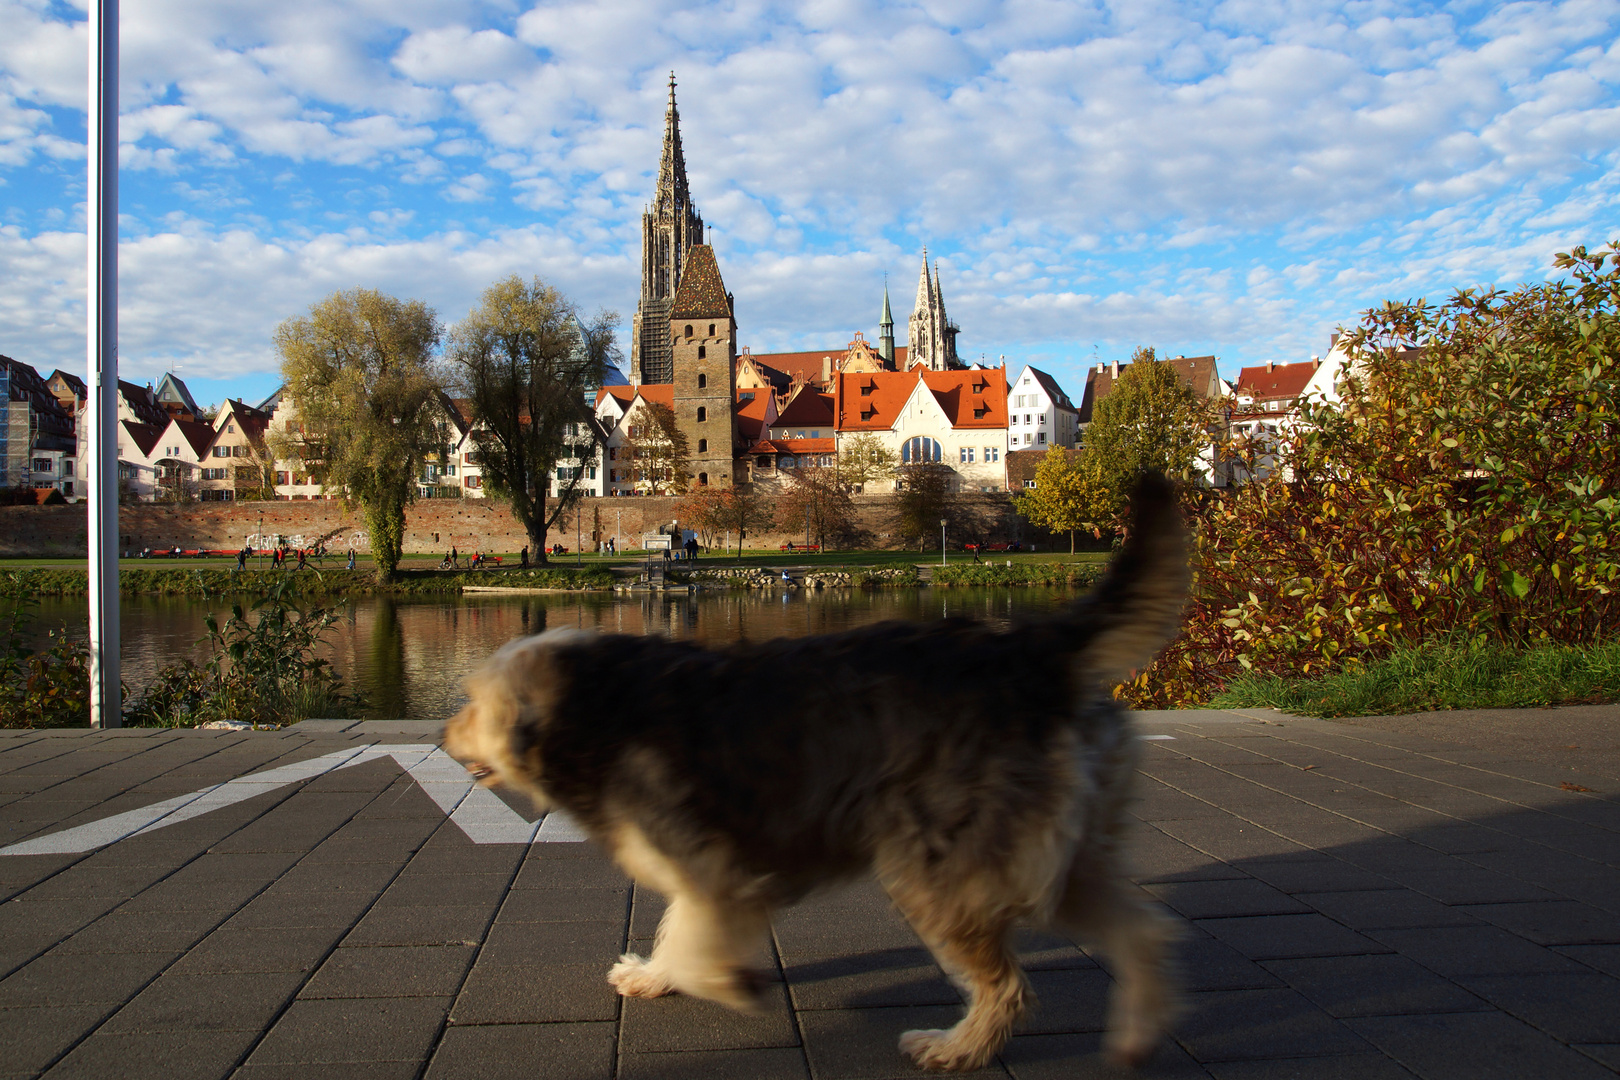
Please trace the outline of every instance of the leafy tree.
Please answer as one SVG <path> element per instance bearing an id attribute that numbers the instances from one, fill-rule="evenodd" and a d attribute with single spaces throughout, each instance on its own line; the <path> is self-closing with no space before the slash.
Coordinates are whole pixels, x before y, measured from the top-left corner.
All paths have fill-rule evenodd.
<path id="1" fill-rule="evenodd" d="M 639 484 L 644 480 L 653 494 L 677 494 L 686 490 L 686 473 L 689 457 L 689 440 L 678 426 L 673 409 L 663 403 L 644 401 L 627 426 L 623 453 L 631 460 L 632 478 Z"/>
<path id="2" fill-rule="evenodd" d="M 901 466 L 897 472 L 903 486 L 895 495 L 891 505 L 890 524 L 892 531 L 906 543 L 919 542 L 919 550 L 925 549 L 929 540 L 940 530 L 940 519 L 951 520 L 953 508 L 949 493 L 949 483 L 952 471 L 942 464 L 930 462 Z"/>
<path id="3" fill-rule="evenodd" d="M 1282 466 L 1262 481 L 1205 497 L 1196 520 L 1196 586 L 1186 634 L 1128 694 L 1138 703 L 1173 704 L 1202 700 L 1240 672 L 1290 677 L 1317 674 L 1442 641 L 1522 647 L 1542 642 L 1577 644 L 1602 640 L 1620 621 L 1620 255 L 1613 245 L 1592 254 L 1579 247 L 1555 259 L 1571 280 L 1528 284 L 1508 292 L 1463 290 L 1442 304 L 1390 303 L 1369 312 L 1349 338 L 1350 368 L 1341 381 L 1338 405 L 1306 404 L 1298 426 L 1277 449 Z"/>
<path id="4" fill-rule="evenodd" d="M 1096 475 L 1097 520 L 1121 521 L 1125 512 L 1126 498 L 1140 473 L 1155 470 L 1189 483 L 1197 479 L 1199 454 L 1212 446 L 1210 410 L 1171 366 L 1157 362 L 1153 348 L 1138 348 L 1113 389 L 1095 407 L 1094 418 L 1084 435 L 1085 455 Z"/>
<path id="5" fill-rule="evenodd" d="M 451 330 L 449 351 L 460 387 L 471 402 L 472 437 L 478 447 L 485 484 L 492 496 L 508 501 L 540 563 L 547 562 L 547 533 L 580 498 L 581 467 L 558 477 L 557 498 L 548 505 L 547 492 L 561 460 L 583 465 L 597 442 L 588 397 L 616 355 L 613 336 L 618 316 L 605 312 L 588 326 L 580 321 L 572 304 L 559 291 L 536 278 L 527 283 L 515 275 L 490 285 L 475 308 Z"/>
<path id="6" fill-rule="evenodd" d="M 392 578 L 402 554 L 405 508 L 417 497 L 417 484 L 428 456 L 440 450 L 441 436 L 430 407 L 442 384 L 433 354 L 441 333 L 434 311 L 419 301 L 402 301 L 374 290 L 355 289 L 334 293 L 312 307 L 308 316 L 289 318 L 274 333 L 287 393 L 300 412 L 302 432 L 274 432 L 272 444 L 281 457 L 297 457 L 326 491 L 340 493 L 348 503 L 361 505 L 380 575 Z"/>
<path id="7" fill-rule="evenodd" d="M 837 473 L 842 482 L 850 488 L 859 491 L 866 491 L 866 485 L 893 478 L 896 466 L 896 454 L 877 436 L 870 433 L 862 433 L 843 440 L 840 445 L 837 463 Z"/>
<path id="8" fill-rule="evenodd" d="M 735 486 L 724 488 L 711 486 L 695 489 L 676 509 L 677 515 L 700 532 L 712 537 L 728 532 L 735 535 L 740 558 L 743 542 L 750 530 L 757 532 L 772 527 L 774 517 L 772 501 L 750 487 Z"/>
<path id="9" fill-rule="evenodd" d="M 1036 486 L 1015 496 L 1014 503 L 1016 510 L 1032 523 L 1053 532 L 1068 531 L 1071 543 L 1071 555 L 1075 549 L 1074 535 L 1077 529 L 1099 530 L 1111 510 L 1111 500 L 1095 468 L 1095 459 L 1091 454 L 1066 450 L 1054 445 L 1040 459 L 1035 476 Z"/>
<path id="10" fill-rule="evenodd" d="M 829 535 L 838 543 L 858 533 L 854 506 L 845 484 L 834 469 L 811 466 L 785 470 L 786 485 L 777 498 L 776 518 L 783 529 L 794 529 L 797 523 L 807 522 L 815 543 L 826 550 Z"/>

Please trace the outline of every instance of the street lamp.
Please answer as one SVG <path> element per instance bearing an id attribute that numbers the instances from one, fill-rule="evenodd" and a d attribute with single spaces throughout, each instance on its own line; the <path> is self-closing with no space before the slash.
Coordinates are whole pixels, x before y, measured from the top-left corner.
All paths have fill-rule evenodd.
<path id="1" fill-rule="evenodd" d="M 941 562 L 942 566 L 946 565 L 946 533 L 947 519 L 940 519 L 941 533 L 941 549 L 942 555 Z"/>

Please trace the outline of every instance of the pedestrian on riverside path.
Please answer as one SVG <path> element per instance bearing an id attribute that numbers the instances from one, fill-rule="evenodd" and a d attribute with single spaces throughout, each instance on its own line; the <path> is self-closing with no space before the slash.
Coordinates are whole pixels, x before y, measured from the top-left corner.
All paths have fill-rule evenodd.
<path id="1" fill-rule="evenodd" d="M 520 569 L 529 569 L 529 547 L 525 545 L 521 550 L 520 557 Z"/>
<path id="2" fill-rule="evenodd" d="M 347 566 L 347 570 L 352 571 L 355 569 L 355 550 L 351 547 L 348 551 Z"/>
<path id="3" fill-rule="evenodd" d="M 698 552 L 698 544 L 695 538 L 689 538 L 684 545 L 688 560 L 695 560 Z"/>
<path id="4" fill-rule="evenodd" d="M 458 553 L 456 547 L 452 546 L 450 557 L 451 568 L 458 568 Z"/>
<path id="5" fill-rule="evenodd" d="M 245 548 L 240 550 L 237 555 L 237 569 L 239 573 L 244 570 L 249 551 Z"/>
<path id="6" fill-rule="evenodd" d="M 274 551 L 272 560 L 273 568 L 278 568 L 282 567 L 284 559 L 282 548 L 278 547 Z"/>
<path id="7" fill-rule="evenodd" d="M 297 561 L 296 570 L 301 571 L 305 569 L 307 556 L 305 549 L 298 549 L 297 554 Z"/>

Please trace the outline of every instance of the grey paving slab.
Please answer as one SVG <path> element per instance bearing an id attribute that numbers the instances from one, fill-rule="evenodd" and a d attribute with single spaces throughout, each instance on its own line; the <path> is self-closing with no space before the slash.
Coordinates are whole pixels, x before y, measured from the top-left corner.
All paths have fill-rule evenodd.
<path id="1" fill-rule="evenodd" d="M 780 971 L 764 1012 L 750 1018 L 682 997 L 624 1003 L 604 981 L 620 948 L 647 949 L 663 905 L 587 844 L 474 844 L 390 757 L 331 772 L 95 850 L 0 860 L 0 1075 L 284 1077 L 557 1076 L 918 1076 L 895 1046 L 901 1030 L 955 1023 L 961 999 L 880 889 L 868 882 L 821 895 L 778 918 L 764 959 Z M 1191 923 L 1180 950 L 1189 1010 L 1145 1075 L 1237 1077 L 1584 1074 L 1619 1062 L 1620 803 L 1556 788 L 1568 763 L 1511 723 L 1429 733 L 1424 717 L 1384 721 L 1391 730 L 1247 711 L 1148 717 L 1149 729 L 1177 737 L 1146 744 L 1135 877 Z M 44 835 L 266 769 L 381 740 L 431 743 L 423 725 L 348 725 L 338 733 L 13 735 L 0 737 L 0 841 Z M 1114 1076 L 1096 1053 L 1111 980 L 1097 958 L 1060 935 L 1028 930 L 1017 942 L 1040 1003 L 987 1076 Z M 1620 739 L 1587 771 L 1620 776 Z M 189 1055 L 181 1069 L 159 1065 L 162 1047 Z"/>

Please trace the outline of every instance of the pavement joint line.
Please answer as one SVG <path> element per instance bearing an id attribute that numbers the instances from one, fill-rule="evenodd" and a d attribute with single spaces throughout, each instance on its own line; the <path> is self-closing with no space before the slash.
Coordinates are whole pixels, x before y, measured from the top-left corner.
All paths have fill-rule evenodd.
<path id="1" fill-rule="evenodd" d="M 312 855 L 321 843 L 350 822 L 369 805 L 379 799 L 387 787 L 372 794 L 366 804 L 356 809 L 330 830 L 299 859 L 273 878 L 235 909 L 224 916 L 197 944 L 202 944 L 222 926 L 249 904 L 261 896 Z M 189 949 L 172 959 L 148 980 L 132 992 L 118 1008 L 109 1013 L 90 1029 L 64 1049 L 41 1070 L 41 1074 L 47 1073 L 74 1050 L 100 1030 L 143 992 L 189 954 Z M 231 1071 L 241 1067 L 251 1052 L 264 1038 L 294 1000 L 296 996 L 336 949 L 336 942 L 323 955 L 319 963 L 313 965 L 309 973 L 267 1026 L 259 1032 L 252 1044 L 237 1060 Z M 183 863 L 170 874 L 143 889 L 105 914 L 111 914 L 128 903 L 132 902 L 143 893 L 167 880 L 208 853 L 209 849 L 205 849 Z M 382 895 L 410 862 L 406 861 L 365 909 L 344 932 L 345 937 L 358 923 L 376 904 Z M 290 791 L 272 806 L 266 808 L 251 820 L 242 824 L 228 835 L 233 835 L 250 827 L 292 797 L 295 792 Z M 49 952 L 78 933 L 99 921 L 99 917 L 85 926 L 66 935 L 58 941 L 35 955 L 29 962 Z"/>

